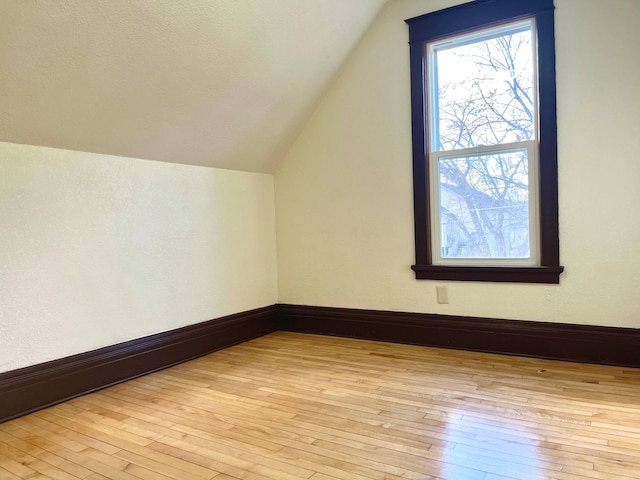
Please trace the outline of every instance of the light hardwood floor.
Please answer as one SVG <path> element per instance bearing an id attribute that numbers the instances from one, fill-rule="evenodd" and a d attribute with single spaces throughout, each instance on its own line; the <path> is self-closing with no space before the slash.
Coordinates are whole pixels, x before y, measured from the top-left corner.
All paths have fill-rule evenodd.
<path id="1" fill-rule="evenodd" d="M 274 480 L 395 479 L 499 480 L 512 479 L 640 479 L 640 370 L 569 363 L 291 333 L 278 332 L 172 368 L 97 392 L 0 425 L 0 479 L 217 479 Z"/>

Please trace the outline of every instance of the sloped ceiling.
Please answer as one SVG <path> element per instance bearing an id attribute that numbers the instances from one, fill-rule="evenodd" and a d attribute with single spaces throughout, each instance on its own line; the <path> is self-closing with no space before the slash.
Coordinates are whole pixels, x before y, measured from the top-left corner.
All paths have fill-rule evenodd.
<path id="1" fill-rule="evenodd" d="M 339 67 L 386 0 L 0 0 L 0 140 L 21 143 L 181 163 L 253 171 L 270 171 L 300 131 Z"/>

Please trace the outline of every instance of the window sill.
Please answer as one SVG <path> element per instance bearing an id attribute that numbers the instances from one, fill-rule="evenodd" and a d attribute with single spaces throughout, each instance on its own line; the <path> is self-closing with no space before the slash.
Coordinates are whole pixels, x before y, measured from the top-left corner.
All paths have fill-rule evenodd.
<path id="1" fill-rule="evenodd" d="M 564 270 L 564 266 L 519 267 L 484 267 L 450 266 L 420 265 L 413 265 L 411 268 L 415 271 L 416 279 L 446 280 L 461 281 L 494 282 L 531 283 L 559 284 L 559 276 Z"/>

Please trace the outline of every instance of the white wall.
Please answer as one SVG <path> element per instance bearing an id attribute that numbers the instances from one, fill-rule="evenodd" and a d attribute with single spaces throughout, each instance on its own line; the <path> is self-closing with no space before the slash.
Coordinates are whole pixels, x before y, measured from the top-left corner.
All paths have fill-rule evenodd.
<path id="1" fill-rule="evenodd" d="M 13 142 L 204 166 L 266 172 L 297 135 L 302 120 L 308 117 L 340 66 L 386 0 L 141 0 L 70 0 L 36 1 L 0 0 L 0 139 Z"/>
<path id="2" fill-rule="evenodd" d="M 276 198 L 280 303 L 439 313 L 572 323 L 640 327 L 640 218 L 636 212 L 640 201 L 640 57 L 636 51 L 640 41 L 640 3 L 636 0 L 556 0 L 556 20 L 561 262 L 567 267 L 559 285 L 538 285 L 416 281 L 410 267 L 414 260 L 412 196 L 408 34 L 404 19 L 461 2 L 449 1 L 397 0 L 388 4 L 356 49 L 330 92 L 282 163 L 276 175 Z M 436 304 L 435 285 L 449 285 L 450 305 Z"/>
<path id="3" fill-rule="evenodd" d="M 273 176 L 229 171 L 5 143 L 0 143 L 0 372 L 42 362 L 246 310 L 275 304 L 277 297 Z"/>

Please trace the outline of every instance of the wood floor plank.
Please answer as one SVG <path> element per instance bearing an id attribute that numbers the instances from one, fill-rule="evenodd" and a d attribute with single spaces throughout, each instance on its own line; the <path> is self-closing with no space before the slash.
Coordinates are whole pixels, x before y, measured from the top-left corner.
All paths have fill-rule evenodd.
<path id="1" fill-rule="evenodd" d="M 10 439 L 2 438 L 5 443 L 27 454 L 32 455 L 37 458 L 61 471 L 69 474 L 75 478 L 83 479 L 91 475 L 93 472 L 71 461 L 67 460 L 66 456 L 73 456 L 76 452 L 67 451 L 62 447 L 57 447 L 43 439 L 35 438 L 29 436 L 28 432 L 25 432 L 27 441 L 17 437 Z"/>
<path id="2" fill-rule="evenodd" d="M 388 480 L 392 479 L 479 480 L 631 480 L 640 478 L 640 369 L 590 365 L 282 332 L 277 332 L 171 368 L 99 391 L 0 425 L 0 480 L 33 479 L 76 480 Z"/>
<path id="3" fill-rule="evenodd" d="M 5 469 L 1 466 L 0 467 L 0 480 L 18 480 L 22 477 L 20 477 L 13 473 Z"/>

